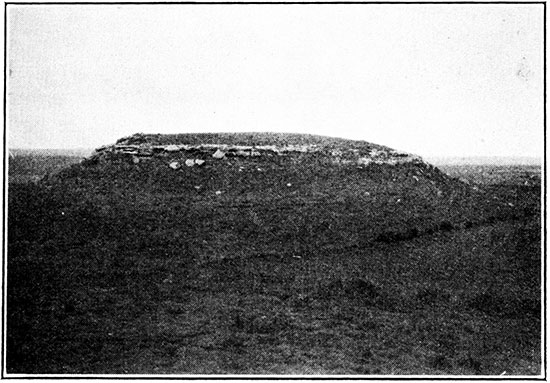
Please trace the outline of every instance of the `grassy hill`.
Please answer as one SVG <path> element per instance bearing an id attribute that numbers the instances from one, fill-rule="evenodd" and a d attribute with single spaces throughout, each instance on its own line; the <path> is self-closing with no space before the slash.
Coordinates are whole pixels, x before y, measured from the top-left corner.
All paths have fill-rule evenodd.
<path id="1" fill-rule="evenodd" d="M 540 184 L 467 184 L 420 160 L 360 165 L 341 152 L 354 149 L 363 154 L 394 151 L 379 145 L 316 136 L 271 134 L 213 134 L 209 135 L 137 135 L 117 141 L 117 145 L 310 145 L 317 145 L 319 150 L 281 155 L 237 156 L 215 159 L 208 150 L 193 148 L 172 152 L 161 151 L 141 158 L 114 150 L 104 150 L 82 163 L 71 166 L 34 184 L 15 184 L 9 192 L 8 323 L 7 366 L 9 372 L 62 373 L 376 374 L 539 374 L 540 366 Z M 174 169 L 168 165 L 201 158 L 205 164 Z"/>

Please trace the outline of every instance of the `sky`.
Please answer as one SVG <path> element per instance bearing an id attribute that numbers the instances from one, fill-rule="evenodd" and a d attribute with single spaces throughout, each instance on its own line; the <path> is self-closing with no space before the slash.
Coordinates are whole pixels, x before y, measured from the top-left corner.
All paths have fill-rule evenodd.
<path id="1" fill-rule="evenodd" d="M 424 156 L 543 156 L 543 4 L 397 5 L 368 4 L 354 5 L 179 5 L 8 5 L 7 64 L 7 127 L 9 148 L 91 148 L 115 142 L 118 138 L 136 133 L 172 133 L 262 131 L 308 133 L 363 140 Z"/>

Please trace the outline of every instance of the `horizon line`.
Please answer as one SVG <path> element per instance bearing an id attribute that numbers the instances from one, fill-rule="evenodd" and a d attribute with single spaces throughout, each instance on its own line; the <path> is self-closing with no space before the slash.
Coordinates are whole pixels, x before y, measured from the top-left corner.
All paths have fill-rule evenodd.
<path id="1" fill-rule="evenodd" d="M 479 159 L 486 158 L 488 159 L 493 158 L 522 159 L 535 159 L 542 160 L 544 157 L 544 155 L 504 155 L 496 154 L 492 155 L 482 154 L 452 154 L 448 155 L 440 154 L 426 154 L 419 156 L 426 158 L 443 158 L 450 159 L 481 158 Z M 17 147 L 7 148 L 7 151 L 19 150 L 34 151 L 45 151 L 49 150 L 54 151 L 95 151 L 97 147 L 91 147 L 82 146 L 78 147 Z"/>

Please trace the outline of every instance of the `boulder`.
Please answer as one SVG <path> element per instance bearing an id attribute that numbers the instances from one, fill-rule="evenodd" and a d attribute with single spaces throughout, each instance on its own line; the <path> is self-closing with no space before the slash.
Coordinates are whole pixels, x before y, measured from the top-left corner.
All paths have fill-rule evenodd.
<path id="1" fill-rule="evenodd" d="M 167 152 L 176 152 L 180 151 L 180 147 L 177 145 L 169 145 L 163 148 Z"/>
<path id="2" fill-rule="evenodd" d="M 205 162 L 205 160 L 199 159 L 195 159 L 194 161 L 196 165 L 200 166 L 204 164 Z"/>
<path id="3" fill-rule="evenodd" d="M 191 167 L 195 165 L 195 161 L 192 159 L 188 159 L 185 161 L 185 165 L 189 167 Z"/>
<path id="4" fill-rule="evenodd" d="M 212 157 L 217 159 L 221 159 L 225 157 L 225 153 L 219 149 L 217 149 L 215 153 L 212 156 Z"/>
<path id="5" fill-rule="evenodd" d="M 174 169 L 175 170 L 179 169 L 181 166 L 181 165 L 178 161 L 174 161 L 169 164 L 170 168 Z"/>

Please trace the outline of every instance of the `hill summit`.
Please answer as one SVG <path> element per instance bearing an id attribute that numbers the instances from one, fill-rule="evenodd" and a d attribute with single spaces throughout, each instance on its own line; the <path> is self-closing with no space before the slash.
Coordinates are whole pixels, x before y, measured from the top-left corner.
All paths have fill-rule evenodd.
<path id="1" fill-rule="evenodd" d="M 106 145 L 97 149 L 91 160 L 100 160 L 111 154 L 127 155 L 135 163 L 147 158 L 157 156 L 176 156 L 180 153 L 189 157 L 199 157 L 197 163 L 201 165 L 211 158 L 219 160 L 228 157 L 243 157 L 303 156 L 312 155 L 320 159 L 324 157 L 326 163 L 349 165 L 368 165 L 372 163 L 395 165 L 401 163 L 413 162 L 422 163 L 422 158 L 406 153 L 397 151 L 384 146 L 372 144 L 367 142 L 342 139 L 313 135 L 274 133 L 218 133 L 196 134 L 175 134 L 167 135 L 138 133 L 118 140 L 114 145 Z M 187 161 L 190 166 L 196 163 Z"/>

